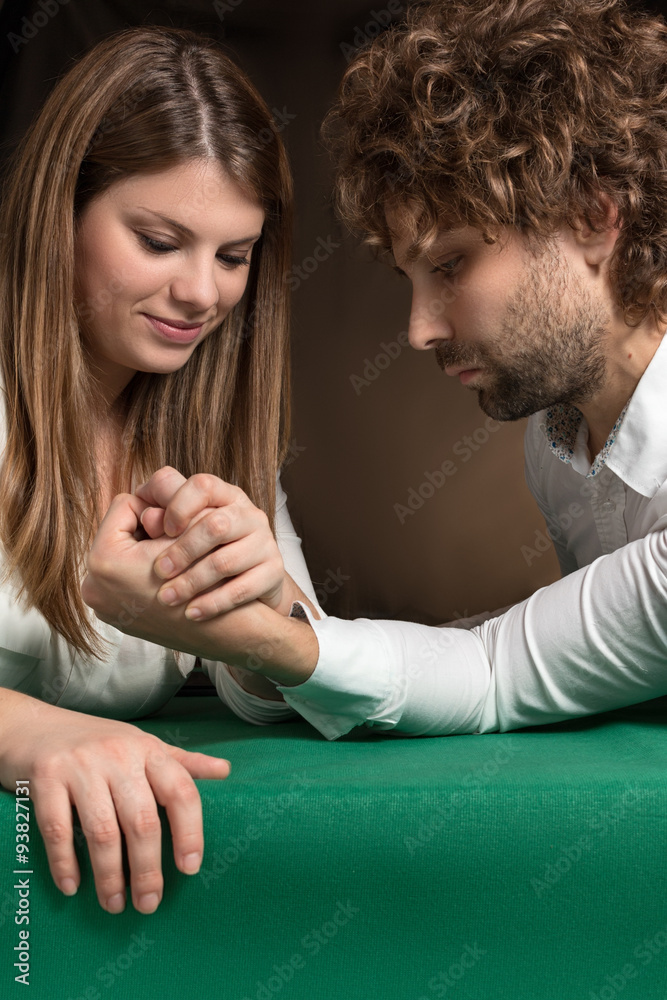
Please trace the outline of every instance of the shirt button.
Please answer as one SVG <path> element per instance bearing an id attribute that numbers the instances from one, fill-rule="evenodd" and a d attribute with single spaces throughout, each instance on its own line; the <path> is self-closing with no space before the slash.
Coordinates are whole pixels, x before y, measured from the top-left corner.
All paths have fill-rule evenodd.
<path id="1" fill-rule="evenodd" d="M 601 512 L 606 513 L 613 513 L 616 509 L 616 503 L 609 499 L 601 504 L 600 508 Z"/>

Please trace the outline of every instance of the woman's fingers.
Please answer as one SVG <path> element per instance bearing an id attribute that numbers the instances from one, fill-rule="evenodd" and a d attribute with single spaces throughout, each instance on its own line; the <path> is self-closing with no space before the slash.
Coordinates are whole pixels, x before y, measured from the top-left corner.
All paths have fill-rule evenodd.
<path id="1" fill-rule="evenodd" d="M 169 757 L 167 761 L 156 755 L 147 764 L 147 776 L 152 788 L 156 801 L 166 809 L 172 835 L 174 859 L 177 867 L 186 874 L 194 874 L 199 870 L 203 855 L 203 825 L 200 795 L 192 779 L 222 779 L 227 777 L 231 768 L 228 760 L 197 752 L 189 752 L 169 745 L 165 749 Z"/>
<path id="2" fill-rule="evenodd" d="M 159 470 L 145 483 L 139 486 L 135 490 L 136 495 L 151 505 L 166 508 L 169 502 L 180 487 L 186 482 L 186 478 L 175 469 L 169 466 L 165 466 Z"/>
<path id="3" fill-rule="evenodd" d="M 68 791 L 62 782 L 56 779 L 34 779 L 33 786 L 35 817 L 43 838 L 52 877 L 59 889 L 66 895 L 73 895 L 77 890 L 80 883 L 80 873 L 73 842 L 72 808 Z"/>
<path id="4" fill-rule="evenodd" d="M 207 507 L 221 507 L 234 503 L 252 505 L 241 489 L 210 474 L 197 474 L 186 480 L 178 471 L 170 467 L 165 467 L 157 471 L 147 483 L 137 488 L 136 495 L 152 505 L 162 507 L 165 511 L 165 533 L 173 537 L 183 533 L 194 517 Z"/>
<path id="5" fill-rule="evenodd" d="M 193 779 L 213 779 L 217 780 L 226 778 L 231 770 L 231 764 L 227 759 L 193 751 L 186 751 L 172 745 L 164 745 L 167 752 L 179 763 L 183 766 Z"/>
<path id="6" fill-rule="evenodd" d="M 149 764 L 147 774 L 156 800 L 166 809 L 172 836 L 174 861 L 177 867 L 186 874 L 195 874 L 199 869 L 202 861 L 204 845 L 202 813 L 200 796 L 192 778 L 185 768 L 174 759 L 170 759 L 165 765 L 159 763 Z"/>
<path id="7" fill-rule="evenodd" d="M 161 537 L 164 533 L 164 510 L 159 507 L 148 507 L 141 516 L 141 524 L 148 536 L 153 539 Z"/>
<path id="8" fill-rule="evenodd" d="M 230 773 L 229 761 L 204 754 L 188 752 L 152 739 L 128 757 L 114 756 L 108 743 L 106 756 L 111 765 L 107 773 L 83 767 L 80 755 L 71 770 L 62 757 L 58 766 L 69 776 L 63 780 L 49 776 L 33 779 L 35 815 L 44 840 L 51 872 L 57 886 L 67 895 L 74 895 L 80 883 L 80 874 L 73 843 L 72 804 L 76 807 L 87 844 L 98 898 L 101 906 L 110 913 L 120 913 L 126 906 L 126 888 L 122 860 L 122 840 L 126 841 L 133 906 L 137 911 L 148 914 L 156 910 L 162 898 L 164 885 L 161 862 L 162 831 L 157 804 L 165 806 L 171 828 L 176 865 L 183 873 L 192 874 L 199 870 L 203 855 L 203 829 L 201 800 L 193 778 L 222 779 Z M 99 757 L 93 748 L 92 763 Z"/>
<path id="9" fill-rule="evenodd" d="M 109 787 L 101 777 L 97 775 L 86 780 L 74 782 L 71 792 L 81 823 L 81 827 L 86 839 L 98 898 L 101 906 L 110 913 L 120 913 L 125 907 L 125 881 L 122 863 L 122 841 L 115 807 Z"/>
<path id="10" fill-rule="evenodd" d="M 163 880 L 161 864 L 162 830 L 155 797 L 148 779 L 148 760 L 147 772 L 130 784 L 126 780 L 119 786 L 111 786 L 118 821 L 125 837 L 129 865 L 132 900 L 135 909 L 146 914 L 154 912 L 161 901 L 163 893 Z"/>

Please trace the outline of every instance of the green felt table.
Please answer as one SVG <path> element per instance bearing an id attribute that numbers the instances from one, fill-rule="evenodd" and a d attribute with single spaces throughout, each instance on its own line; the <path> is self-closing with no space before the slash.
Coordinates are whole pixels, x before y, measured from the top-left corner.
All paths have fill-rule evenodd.
<path id="1" fill-rule="evenodd" d="M 256 728 L 237 719 L 215 697 L 176 698 L 157 715 L 137 724 L 170 742 L 229 758 L 233 771 L 225 782 L 198 781 L 204 804 L 206 847 L 201 873 L 190 878 L 176 871 L 165 831 L 165 893 L 160 909 L 148 917 L 129 909 L 114 917 L 98 907 L 85 847 L 78 848 L 83 880 L 77 897 L 65 898 L 53 887 L 31 807 L 30 876 L 15 874 L 15 796 L 0 793 L 0 996 L 58 1000 L 136 998 L 227 1000 L 342 1000 L 346 998 L 494 1000 L 614 1000 L 667 998 L 667 698 L 585 720 L 507 734 L 415 739 L 376 734 L 362 728 L 336 742 L 327 742 L 304 721 Z M 19 903 L 18 879 L 29 877 L 30 988 L 14 981 L 19 927 L 13 920 Z"/>

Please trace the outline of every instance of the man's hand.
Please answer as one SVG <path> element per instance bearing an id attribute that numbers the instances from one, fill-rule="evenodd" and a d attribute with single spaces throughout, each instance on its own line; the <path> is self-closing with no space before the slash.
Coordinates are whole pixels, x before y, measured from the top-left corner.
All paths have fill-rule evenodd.
<path id="1" fill-rule="evenodd" d="M 143 513 L 142 526 L 151 539 L 165 535 L 175 539 L 156 559 L 155 570 L 162 583 L 157 599 L 171 608 L 187 604 L 185 614 L 189 619 L 204 621 L 257 599 L 282 614 L 288 614 L 294 598 L 292 582 L 285 572 L 282 558 L 265 513 L 254 505 L 242 490 L 212 475 L 199 474 L 186 479 L 172 467 L 164 467 L 137 489 L 136 495 L 151 506 Z"/>
<path id="2" fill-rule="evenodd" d="M 225 651 L 205 628 L 205 623 L 190 622 L 184 616 L 182 607 L 170 608 L 156 597 L 162 581 L 154 571 L 154 563 L 174 542 L 166 534 L 154 539 L 139 539 L 142 513 L 149 507 L 146 502 L 131 494 L 119 494 L 113 500 L 100 526 L 89 553 L 87 563 L 88 572 L 82 584 L 82 597 L 91 606 L 99 618 L 125 632 L 164 646 L 216 659 L 227 659 L 224 653 L 228 653 L 231 663 L 235 654 L 246 657 L 252 654 L 254 633 L 252 609 L 261 605 L 254 604 L 246 606 L 249 610 L 244 619 L 246 628 L 227 629 L 230 645 Z M 133 614 L 123 616 L 122 611 L 130 605 Z"/>
<path id="3" fill-rule="evenodd" d="M 283 683 L 296 684 L 310 676 L 317 662 L 318 646 L 313 630 L 307 625 L 285 617 L 258 601 L 253 601 L 209 621 L 192 622 L 185 618 L 182 607 L 168 607 L 158 600 L 157 594 L 161 581 L 154 571 L 154 562 L 174 541 L 168 536 L 138 540 L 140 518 L 149 505 L 134 494 L 121 494 L 114 498 L 93 542 L 88 558 L 88 574 L 82 583 L 82 595 L 100 619 L 128 633 L 160 645 L 253 670 Z M 123 609 L 129 604 L 134 608 L 133 616 L 123 616 Z"/>

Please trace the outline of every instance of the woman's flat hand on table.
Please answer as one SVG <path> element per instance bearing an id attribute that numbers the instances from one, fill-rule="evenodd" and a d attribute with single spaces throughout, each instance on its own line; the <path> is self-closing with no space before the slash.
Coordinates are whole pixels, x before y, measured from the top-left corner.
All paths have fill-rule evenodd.
<path id="1" fill-rule="evenodd" d="M 127 844 L 132 900 L 136 910 L 151 914 L 162 900 L 161 831 L 158 804 L 166 809 L 172 835 L 175 862 L 180 871 L 193 875 L 199 868 L 204 851 L 201 800 L 193 778 L 218 779 L 228 777 L 229 761 L 171 746 L 125 722 L 95 717 L 52 706 L 24 696 L 9 715 L 0 758 L 0 782 L 12 791 L 16 778 L 28 779 L 38 825 L 44 841 L 53 880 L 66 895 L 75 894 L 81 879 L 73 841 L 72 805 L 76 808 L 88 846 L 99 904 L 110 913 L 119 913 L 125 906 L 126 887 L 122 861 L 122 840 Z"/>

